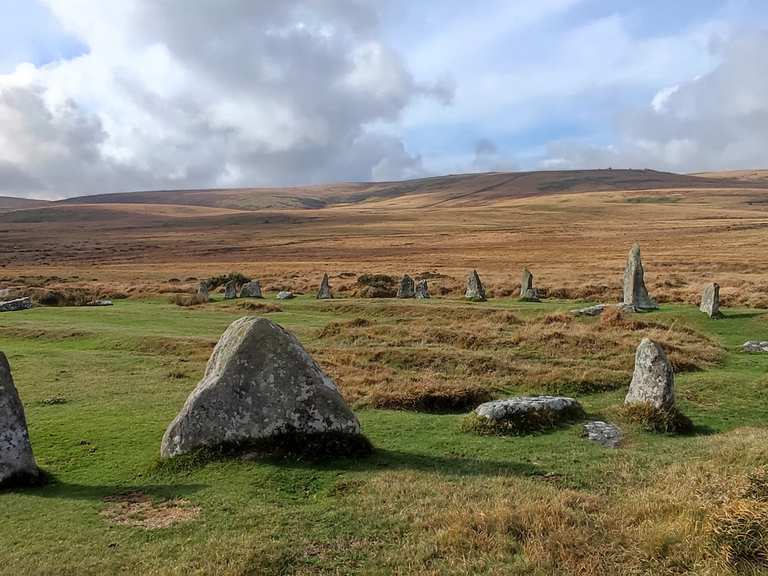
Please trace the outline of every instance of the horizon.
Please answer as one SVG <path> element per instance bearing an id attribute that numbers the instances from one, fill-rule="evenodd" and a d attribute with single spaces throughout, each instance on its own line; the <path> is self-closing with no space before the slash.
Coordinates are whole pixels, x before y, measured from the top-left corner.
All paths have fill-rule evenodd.
<path id="1" fill-rule="evenodd" d="M 478 7 L 456 1 L 415 5 L 400 0 L 381 6 L 359 0 L 252 2 L 207 3 L 65 0 L 1 0 L 0 48 L 0 195 L 45 199 L 133 190 L 304 186 L 346 182 L 381 182 L 463 173 L 640 167 L 677 173 L 755 169 L 768 165 L 768 62 L 753 56 L 768 50 L 768 5 L 757 0 L 683 1 L 671 7 L 658 0 L 641 4 L 620 0 L 607 4 L 593 0 L 493 1 Z"/>

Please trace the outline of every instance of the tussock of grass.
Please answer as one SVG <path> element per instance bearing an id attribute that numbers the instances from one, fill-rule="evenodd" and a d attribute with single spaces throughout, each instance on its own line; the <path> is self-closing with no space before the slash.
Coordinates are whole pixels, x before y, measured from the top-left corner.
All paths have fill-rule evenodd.
<path id="1" fill-rule="evenodd" d="M 283 309 L 279 305 L 272 303 L 245 301 L 238 301 L 236 304 L 237 308 L 251 312 L 270 313 L 281 312 Z"/>
<path id="2" fill-rule="evenodd" d="M 708 521 L 708 530 L 712 549 L 721 563 L 728 567 L 736 568 L 740 571 L 757 569 L 768 566 L 768 503 L 745 499 L 739 499 L 724 504 Z"/>
<path id="3" fill-rule="evenodd" d="M 768 466 L 761 466 L 750 473 L 748 477 L 748 484 L 744 491 L 743 496 L 746 499 L 768 503 Z"/>
<path id="4" fill-rule="evenodd" d="M 208 303 L 209 299 L 196 293 L 194 294 L 184 294 L 174 293 L 169 298 L 169 303 L 184 307 L 196 306 Z"/>
<path id="5" fill-rule="evenodd" d="M 420 381 L 396 381 L 390 386 L 374 386 L 368 397 L 368 403 L 370 407 L 382 409 L 411 410 L 422 412 L 442 413 L 463 412 L 482 403 L 492 399 L 492 393 L 485 388 L 464 383 L 443 383 L 438 376 L 432 373 L 426 373 Z"/>
<path id="6" fill-rule="evenodd" d="M 694 426 L 691 420 L 678 409 L 674 407 L 670 409 L 659 409 L 648 403 L 632 403 L 622 405 L 618 411 L 619 416 L 626 421 L 638 424 L 645 430 L 651 432 L 663 433 L 686 434 L 693 432 Z"/>

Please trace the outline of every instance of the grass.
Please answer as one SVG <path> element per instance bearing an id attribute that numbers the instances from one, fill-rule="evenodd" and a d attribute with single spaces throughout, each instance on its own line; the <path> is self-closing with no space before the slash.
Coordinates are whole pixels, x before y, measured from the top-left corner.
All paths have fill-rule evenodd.
<path id="1" fill-rule="evenodd" d="M 760 310 L 726 309 L 726 318 L 713 323 L 690 306 L 665 305 L 657 312 L 628 318 L 563 320 L 569 302 L 520 303 L 511 298 L 476 304 L 438 298 L 419 303 L 382 300 L 318 302 L 309 296 L 281 303 L 269 318 L 294 331 L 357 406 L 364 433 L 376 448 L 371 456 L 315 462 L 302 459 L 218 459 L 170 468 L 156 465 L 162 434 L 201 375 L 212 345 L 230 322 L 247 313 L 228 301 L 184 309 L 162 300 L 120 300 L 111 308 L 41 308 L 0 316 L 0 347 L 8 356 L 25 406 L 37 462 L 51 475 L 46 487 L 1 493 L 0 574 L 520 574 L 767 574 L 760 555 L 750 548 L 729 560 L 722 544 L 745 527 L 752 535 L 756 514 L 726 511 L 728 503 L 761 493 L 768 454 L 768 356 L 740 354 L 740 343 L 766 333 L 766 318 Z M 590 416 L 610 419 L 626 393 L 634 347 L 648 331 L 678 349 L 677 397 L 681 408 L 697 425 L 691 436 L 652 434 L 630 425 L 620 450 L 606 450 L 582 439 L 579 425 L 521 437 L 479 436 L 460 432 L 462 414 L 372 408 L 371 391 L 404 387 L 408 399 L 420 398 L 416 384 L 440 391 L 459 385 L 499 397 L 513 391 L 548 392 L 560 386 L 571 388 Z M 579 388 L 574 382 L 611 384 Z M 715 525 L 723 526 L 725 536 L 715 536 Z M 736 524 L 717 521 L 725 513 Z"/>

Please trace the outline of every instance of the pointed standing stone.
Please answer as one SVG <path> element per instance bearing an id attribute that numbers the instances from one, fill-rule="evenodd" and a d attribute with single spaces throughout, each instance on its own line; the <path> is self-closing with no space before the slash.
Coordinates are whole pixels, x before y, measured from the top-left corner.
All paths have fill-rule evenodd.
<path id="1" fill-rule="evenodd" d="M 204 377 L 187 399 L 182 409 L 167 429 L 161 443 L 161 457 L 167 458 L 190 452 L 198 448 L 226 445 L 247 447 L 249 442 L 285 437 L 301 443 L 301 436 L 310 436 L 321 443 L 327 434 L 330 442 L 337 442 L 340 437 L 361 438 L 360 424 L 343 399 L 332 379 L 327 376 L 292 334 L 265 318 L 245 317 L 232 323 L 220 338 L 209 360 Z"/>
<path id="2" fill-rule="evenodd" d="M 41 477 L 33 456 L 23 407 L 13 381 L 10 366 L 5 355 L 0 351 L 0 486 L 14 484 L 34 483 Z"/>
<path id="3" fill-rule="evenodd" d="M 244 284 L 241 288 L 240 293 L 240 298 L 263 298 L 260 283 L 257 279 Z"/>
<path id="4" fill-rule="evenodd" d="M 237 299 L 237 288 L 235 280 L 230 280 L 225 284 L 225 288 L 224 299 L 226 300 L 233 299 Z"/>
<path id="5" fill-rule="evenodd" d="M 328 274 L 325 273 L 321 282 L 316 298 L 319 299 L 331 299 L 333 298 L 330 287 Z"/>
<path id="6" fill-rule="evenodd" d="M 644 272 L 640 255 L 640 246 L 636 242 L 630 250 L 624 274 L 623 289 L 623 304 L 627 306 L 631 306 L 636 310 L 649 310 L 658 309 L 656 302 L 649 297 L 644 281 Z"/>
<path id="7" fill-rule="evenodd" d="M 467 284 L 467 288 L 465 294 L 465 299 L 481 302 L 486 300 L 486 294 L 478 273 L 474 270 L 468 275 Z"/>
<path id="8" fill-rule="evenodd" d="M 407 274 L 401 279 L 397 294 L 397 298 L 415 298 L 415 288 L 413 279 Z"/>
<path id="9" fill-rule="evenodd" d="M 415 289 L 415 295 L 417 299 L 429 299 L 430 297 L 427 280 L 424 279 L 417 282 Z"/>
<path id="10" fill-rule="evenodd" d="M 208 286 L 206 281 L 201 281 L 198 286 L 197 293 L 198 298 L 207 302 L 209 299 L 209 291 Z"/>
<path id="11" fill-rule="evenodd" d="M 624 404 L 647 403 L 657 409 L 666 410 L 672 409 L 675 404 L 674 381 L 674 371 L 663 348 L 658 344 L 648 338 L 643 338 L 636 351 L 633 377 Z"/>
<path id="12" fill-rule="evenodd" d="M 706 285 L 703 292 L 700 310 L 705 313 L 711 318 L 718 318 L 722 316 L 719 310 L 719 291 L 720 287 L 717 283 L 713 282 Z"/>
<path id="13" fill-rule="evenodd" d="M 522 275 L 520 295 L 520 299 L 525 301 L 538 302 L 539 300 L 538 294 L 533 285 L 533 274 L 526 268 L 524 268 Z"/>

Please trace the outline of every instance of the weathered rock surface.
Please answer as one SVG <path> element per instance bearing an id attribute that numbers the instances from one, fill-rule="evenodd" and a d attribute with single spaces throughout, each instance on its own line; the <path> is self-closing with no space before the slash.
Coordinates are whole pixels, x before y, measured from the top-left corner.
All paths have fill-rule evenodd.
<path id="1" fill-rule="evenodd" d="M 400 282 L 397 294 L 397 298 L 415 298 L 415 287 L 414 280 L 407 274 L 402 277 Z"/>
<path id="2" fill-rule="evenodd" d="M 38 479 L 40 474 L 33 456 L 23 407 L 13 381 L 10 366 L 4 354 L 0 351 L 0 486 L 17 483 L 22 484 L 32 482 Z"/>
<path id="3" fill-rule="evenodd" d="M 589 421 L 584 426 L 584 433 L 587 439 L 608 448 L 618 448 L 622 440 L 623 434 L 620 428 L 613 424 L 602 421 Z"/>
<path id="4" fill-rule="evenodd" d="M 570 313 L 576 316 L 598 316 L 604 312 L 606 308 L 606 304 L 599 304 L 587 307 L 579 309 L 571 310 Z"/>
<path id="5" fill-rule="evenodd" d="M 208 285 L 206 281 L 201 281 L 198 286 L 197 293 L 198 298 L 207 302 L 210 298 Z"/>
<path id="6" fill-rule="evenodd" d="M 533 285 L 533 274 L 526 268 L 524 268 L 522 275 L 520 294 L 520 299 L 525 301 L 538 302 L 539 300 L 539 296 L 537 291 Z"/>
<path id="7" fill-rule="evenodd" d="M 768 352 L 768 341 L 747 341 L 742 345 L 742 349 L 746 352 Z"/>
<path id="8" fill-rule="evenodd" d="M 240 292 L 240 298 L 263 298 L 260 283 L 257 279 L 249 282 L 242 285 Z"/>
<path id="9" fill-rule="evenodd" d="M 479 406 L 462 421 L 462 430 L 486 435 L 521 435 L 554 428 L 564 423 L 585 418 L 585 412 L 579 403 L 572 398 L 553 396 L 523 396 L 487 402 Z"/>
<path id="10" fill-rule="evenodd" d="M 719 293 L 720 287 L 717 283 L 713 282 L 707 284 L 703 290 L 702 299 L 700 306 L 700 311 L 706 313 L 709 317 L 714 319 L 719 318 L 722 316 L 719 309 L 720 304 Z"/>
<path id="11" fill-rule="evenodd" d="M 465 299 L 476 301 L 486 301 L 486 294 L 482 283 L 476 270 L 474 270 L 468 275 L 467 286 L 465 294 Z"/>
<path id="12" fill-rule="evenodd" d="M 224 300 L 237 299 L 237 283 L 233 280 L 229 280 L 225 285 Z"/>
<path id="13" fill-rule="evenodd" d="M 430 298 L 430 295 L 428 287 L 428 283 L 426 279 L 422 279 L 416 283 L 415 290 L 415 297 L 418 299 L 426 299 Z"/>
<path id="14" fill-rule="evenodd" d="M 633 377 L 624 404 L 646 403 L 657 409 L 664 410 L 671 410 L 675 404 L 674 379 L 673 368 L 664 350 L 660 345 L 648 338 L 643 338 L 636 351 Z"/>
<path id="15" fill-rule="evenodd" d="M 265 318 L 244 317 L 231 324 L 219 340 L 210 358 L 203 378 L 188 398 L 182 410 L 167 429 L 161 444 L 161 456 L 165 458 L 187 453 L 197 448 L 221 445 L 241 445 L 286 434 L 308 434 L 339 433 L 347 435 L 361 435 L 359 422 L 343 400 L 334 382 L 320 368 L 293 335 Z"/>
<path id="16" fill-rule="evenodd" d="M 32 302 L 30 297 L 23 297 L 12 300 L 0 302 L 0 312 L 18 311 L 32 308 Z"/>
<path id="17" fill-rule="evenodd" d="M 321 282 L 316 298 L 319 299 L 331 299 L 333 298 L 330 286 L 328 274 L 325 273 Z"/>
<path id="18" fill-rule="evenodd" d="M 295 298 L 294 292 L 290 291 L 281 291 L 277 293 L 276 298 L 282 300 L 286 300 Z"/>
<path id="19" fill-rule="evenodd" d="M 102 307 L 109 306 L 113 306 L 113 301 L 109 299 L 97 299 L 87 304 L 87 306 Z"/>
<path id="20" fill-rule="evenodd" d="M 639 244 L 634 244 L 629 253 L 623 279 L 623 305 L 630 306 L 635 310 L 651 310 L 659 308 L 657 303 L 651 299 L 647 291 L 644 281 L 644 270 L 642 265 Z"/>

